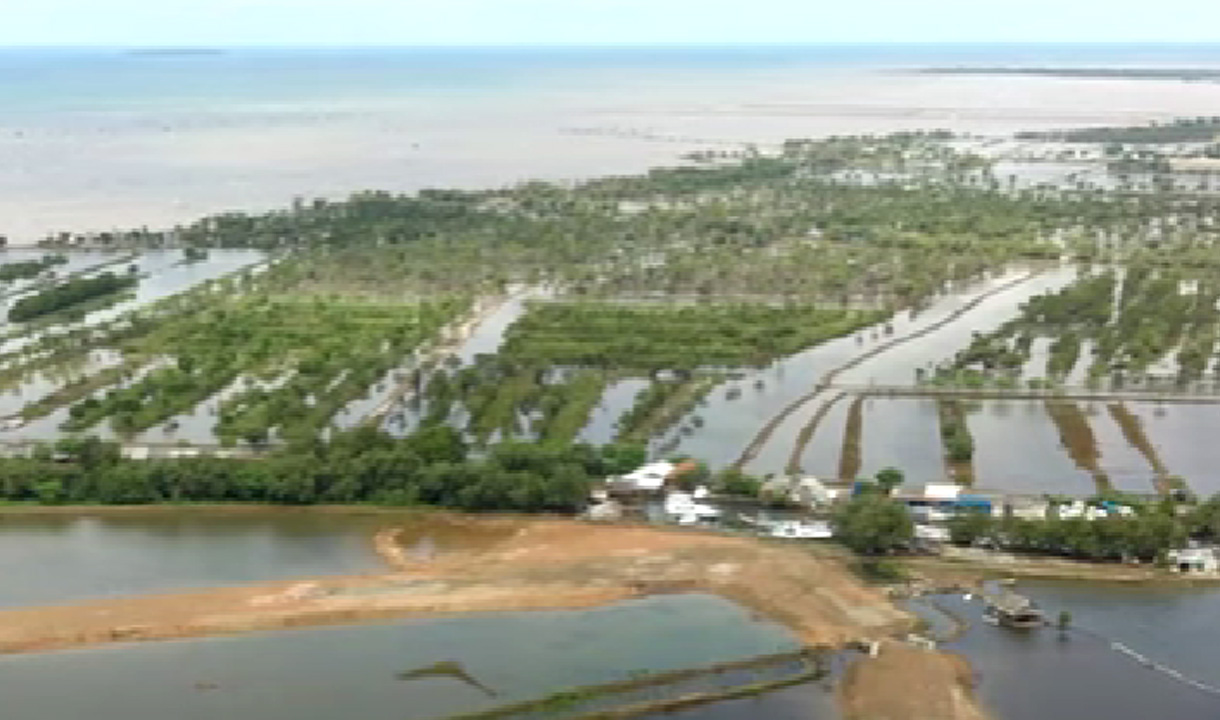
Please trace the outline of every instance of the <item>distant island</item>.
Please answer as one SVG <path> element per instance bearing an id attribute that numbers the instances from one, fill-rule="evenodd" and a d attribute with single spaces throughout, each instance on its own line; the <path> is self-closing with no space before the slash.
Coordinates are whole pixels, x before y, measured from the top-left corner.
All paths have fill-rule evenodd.
<path id="1" fill-rule="evenodd" d="M 214 56 L 226 54 L 224 50 L 213 48 L 136 48 L 127 50 L 125 54 L 133 56 L 154 57 L 177 56 Z"/>
<path id="2" fill-rule="evenodd" d="M 917 70 L 919 74 L 954 75 L 1021 75 L 1078 78 L 1111 79 L 1175 80 L 1190 82 L 1213 82 L 1220 81 L 1220 68 L 1094 68 L 1072 67 L 979 67 L 936 67 Z"/>

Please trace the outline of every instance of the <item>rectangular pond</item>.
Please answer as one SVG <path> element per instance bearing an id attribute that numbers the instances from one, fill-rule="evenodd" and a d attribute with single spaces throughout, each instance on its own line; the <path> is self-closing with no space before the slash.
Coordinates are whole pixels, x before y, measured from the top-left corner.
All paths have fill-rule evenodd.
<path id="1" fill-rule="evenodd" d="M 1096 491 L 1096 483 L 1089 474 L 1075 465 L 1063 447 L 1057 430 L 1041 401 L 1001 400 L 980 401 L 967 416 L 967 423 L 975 442 L 974 466 L 976 481 L 983 488 L 1022 493 L 1043 494 L 1091 495 Z"/>
<path id="2" fill-rule="evenodd" d="M 677 595 L 644 599 L 592 611 L 497 614 L 286 631 L 245 636 L 110 646 L 49 654 L 0 658 L 0 696 L 4 697 L 5 720 L 58 720 L 87 717 L 96 720 L 163 720 L 170 717 L 197 720 L 332 720 L 349 717 L 365 720 L 424 720 L 540 697 L 569 687 L 630 679 L 640 673 L 681 669 L 796 649 L 797 643 L 782 627 L 754 620 L 747 611 L 718 598 L 702 595 Z M 811 720 L 834 718 L 831 694 L 814 685 L 793 688 L 772 701 L 767 695 L 739 703 L 735 714 L 711 707 L 683 712 L 684 718 L 801 718 Z M 427 672 L 429 667 L 448 667 L 448 672 Z"/>

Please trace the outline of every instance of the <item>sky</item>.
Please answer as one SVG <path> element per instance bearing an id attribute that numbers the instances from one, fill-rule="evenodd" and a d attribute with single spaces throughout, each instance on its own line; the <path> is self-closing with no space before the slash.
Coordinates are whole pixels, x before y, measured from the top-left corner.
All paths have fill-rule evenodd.
<path id="1" fill-rule="evenodd" d="M 149 46 L 332 45 L 675 44 L 889 42 L 1212 42 L 1220 38 L 1220 3 L 1216 0 L 805 0 L 0 0 L 0 46 L 57 45 Z"/>

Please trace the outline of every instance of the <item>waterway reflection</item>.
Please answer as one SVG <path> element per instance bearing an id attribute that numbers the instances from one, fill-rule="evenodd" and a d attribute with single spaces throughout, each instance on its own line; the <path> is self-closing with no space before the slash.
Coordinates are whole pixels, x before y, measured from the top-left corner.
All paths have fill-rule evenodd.
<path id="1" fill-rule="evenodd" d="M 341 574 L 385 570 L 385 566 L 374 550 L 372 536 L 379 528 L 404 524 L 404 516 L 389 514 L 359 516 L 313 512 L 233 511 L 204 512 L 166 508 L 123 514 L 35 515 L 13 514 L 0 515 L 0 607 L 68 603 L 90 599 L 192 588 L 202 588 L 323 574 Z"/>
<path id="2" fill-rule="evenodd" d="M 367 720 L 422 720 L 537 697 L 571 686 L 628 679 L 637 672 L 680 669 L 795 649 L 797 643 L 782 627 L 752 619 L 745 610 L 713 596 L 693 595 L 650 598 L 592 611 L 502 614 L 279 632 L 249 636 L 113 646 L 34 656 L 0 658 L 0 694 L 4 699 L 6 720 L 57 720 L 88 717 L 97 720 L 161 720 L 168 718 L 279 720 L 329 720 L 352 716 Z M 810 686 L 730 705 L 689 711 L 680 716 L 694 720 L 834 717 L 830 694 Z M 495 695 L 443 674 L 402 682 L 398 674 L 442 662 L 454 662 Z"/>
<path id="3" fill-rule="evenodd" d="M 1052 627 L 1030 632 L 1019 632 L 982 624 L 980 603 L 967 603 L 953 596 L 941 601 L 970 619 L 974 629 L 945 649 L 965 653 L 976 670 L 981 700 L 1002 720 L 1044 720 L 1048 718 L 1106 718 L 1110 720 L 1145 720 L 1149 718 L 1172 718 L 1176 720 L 1213 720 L 1220 715 L 1220 698 L 1145 665 L 1111 645 L 1118 641 L 1156 662 L 1165 663 L 1189 677 L 1207 682 L 1220 680 L 1214 660 L 1218 632 L 1214 619 L 1220 608 L 1220 592 L 1135 589 L 1101 585 L 1022 584 L 1022 591 L 1036 598 L 1053 619 L 1062 608 L 1072 612 L 1075 630 L 1063 635 Z"/>

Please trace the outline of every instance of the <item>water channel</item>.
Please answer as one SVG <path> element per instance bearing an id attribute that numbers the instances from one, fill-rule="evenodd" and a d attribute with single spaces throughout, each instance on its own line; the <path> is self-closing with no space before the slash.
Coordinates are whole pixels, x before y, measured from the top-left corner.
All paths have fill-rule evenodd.
<path id="1" fill-rule="evenodd" d="M 966 603 L 957 597 L 942 597 L 939 601 L 970 619 L 973 628 L 961 639 L 945 648 L 966 655 L 975 669 L 980 700 L 1002 720 L 1043 720 L 1047 718 L 1106 718 L 1110 720 L 1142 720 L 1153 717 L 1180 720 L 1210 720 L 1220 716 L 1220 696 L 1200 685 L 1220 686 L 1220 671 L 1215 662 L 1215 648 L 1220 639 L 1220 626 L 1214 622 L 1220 610 L 1220 588 L 1148 587 L 1099 584 L 1034 582 L 1021 584 L 1020 591 L 1034 598 L 1053 620 L 1062 609 L 1071 613 L 1071 630 L 1064 634 L 1050 627 L 1026 633 L 982 624 L 980 602 Z M 1143 663 L 1132 652 L 1147 660 Z"/>

